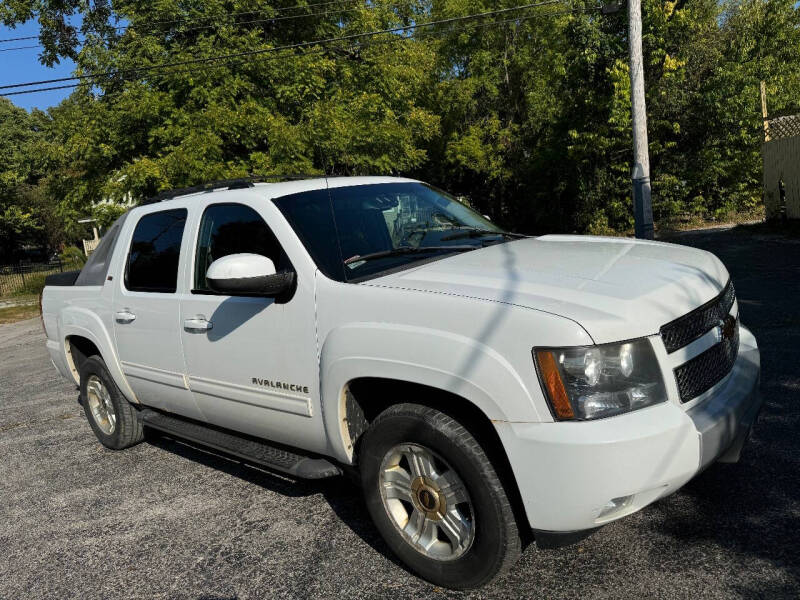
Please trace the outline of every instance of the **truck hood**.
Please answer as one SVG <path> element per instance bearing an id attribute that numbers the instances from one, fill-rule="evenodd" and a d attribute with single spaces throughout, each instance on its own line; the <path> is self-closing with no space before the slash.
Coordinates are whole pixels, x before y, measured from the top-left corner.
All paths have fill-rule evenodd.
<path id="1" fill-rule="evenodd" d="M 368 285 L 450 294 L 510 304 L 553 313 L 577 321 L 597 344 L 656 334 L 661 326 L 703 304 L 719 294 L 730 277 L 723 264 L 713 255 L 707 252 L 679 245 L 622 238 L 562 235 L 549 235 L 499 244 L 453 256 L 369 281 Z"/>

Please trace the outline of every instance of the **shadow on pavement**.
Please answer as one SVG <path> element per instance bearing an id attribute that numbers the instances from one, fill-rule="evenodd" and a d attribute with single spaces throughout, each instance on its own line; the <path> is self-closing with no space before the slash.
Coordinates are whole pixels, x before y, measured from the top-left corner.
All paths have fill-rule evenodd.
<path id="1" fill-rule="evenodd" d="M 663 515 L 656 529 L 684 543 L 680 547 L 688 550 L 685 560 L 690 561 L 697 554 L 692 543 L 708 541 L 744 558 L 750 557 L 768 561 L 781 570 L 790 582 L 777 582 L 766 587 L 760 582 L 737 587 L 743 598 L 796 597 L 800 575 L 800 422 L 800 240 L 788 239 L 784 234 L 762 226 L 741 226 L 727 231 L 687 232 L 664 240 L 701 248 L 715 253 L 729 268 L 737 292 L 742 323 L 754 332 L 761 350 L 762 380 L 761 390 L 765 400 L 760 418 L 738 464 L 730 465 L 716 464 L 684 487 L 678 494 L 691 502 L 691 510 L 680 510 L 671 502 L 660 502 L 652 508 Z"/>
<path id="2" fill-rule="evenodd" d="M 294 479 L 277 472 L 225 455 L 214 450 L 182 440 L 174 439 L 146 428 L 146 440 L 149 444 L 178 456 L 184 458 L 290 498 L 305 497 L 319 494 L 323 496 L 339 519 L 372 548 L 399 567 L 408 570 L 389 549 L 370 519 L 359 486 L 346 475 L 318 480 Z"/>

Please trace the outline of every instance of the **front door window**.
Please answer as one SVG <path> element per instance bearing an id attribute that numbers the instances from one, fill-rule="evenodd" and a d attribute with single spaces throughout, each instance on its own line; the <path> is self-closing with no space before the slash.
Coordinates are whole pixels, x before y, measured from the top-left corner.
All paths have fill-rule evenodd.
<path id="1" fill-rule="evenodd" d="M 205 210 L 201 221 L 196 252 L 193 292 L 212 293 L 205 277 L 207 270 L 214 261 L 231 254 L 246 253 L 259 254 L 271 259 L 279 271 L 288 267 L 288 262 L 277 240 L 263 219 L 251 208 L 243 204 L 213 204 Z"/>

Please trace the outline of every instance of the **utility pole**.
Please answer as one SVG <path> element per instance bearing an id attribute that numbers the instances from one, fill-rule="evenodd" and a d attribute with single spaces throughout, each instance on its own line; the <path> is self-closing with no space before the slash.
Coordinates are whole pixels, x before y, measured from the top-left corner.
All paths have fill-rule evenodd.
<path id="1" fill-rule="evenodd" d="M 764 142 L 770 141 L 768 116 L 766 92 L 765 81 L 762 80 L 760 83 L 760 88 L 761 104 L 763 121 L 764 135 Z"/>
<path id="2" fill-rule="evenodd" d="M 628 0 L 629 30 L 629 49 L 632 113 L 634 166 L 632 174 L 635 232 L 636 238 L 653 239 L 654 233 L 652 210 L 647 126 L 642 49 L 642 33 L 641 0 Z"/>

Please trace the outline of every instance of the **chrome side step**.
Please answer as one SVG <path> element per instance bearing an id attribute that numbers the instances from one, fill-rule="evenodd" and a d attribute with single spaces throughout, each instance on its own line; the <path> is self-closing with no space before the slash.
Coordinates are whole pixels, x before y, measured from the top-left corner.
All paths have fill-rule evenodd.
<path id="1" fill-rule="evenodd" d="M 323 458 L 315 458 L 295 453 L 289 450 L 271 445 L 267 442 L 239 435 L 233 432 L 166 414 L 150 409 L 144 409 L 138 412 L 144 426 L 157 430 L 174 437 L 194 442 L 260 465 L 303 479 L 319 479 L 339 475 L 343 472 L 339 467 Z"/>

